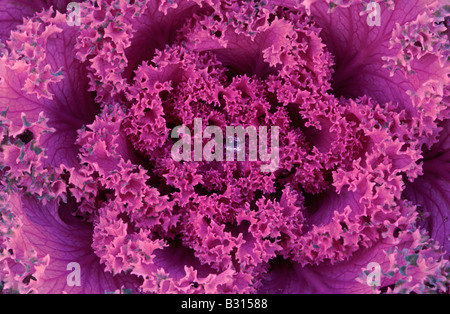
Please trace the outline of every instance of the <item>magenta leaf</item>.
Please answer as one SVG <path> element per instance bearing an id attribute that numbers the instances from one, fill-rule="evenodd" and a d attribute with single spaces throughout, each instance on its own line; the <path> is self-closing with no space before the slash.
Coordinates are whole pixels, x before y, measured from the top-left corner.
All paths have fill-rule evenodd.
<path id="1" fill-rule="evenodd" d="M 442 0 L 333 1 L 105 0 L 75 1 L 72 12 L 66 12 L 70 1 L 4 1 L 0 7 L 0 293 L 191 293 L 224 294 L 281 293 L 449 293 L 450 119 L 449 6 Z"/>

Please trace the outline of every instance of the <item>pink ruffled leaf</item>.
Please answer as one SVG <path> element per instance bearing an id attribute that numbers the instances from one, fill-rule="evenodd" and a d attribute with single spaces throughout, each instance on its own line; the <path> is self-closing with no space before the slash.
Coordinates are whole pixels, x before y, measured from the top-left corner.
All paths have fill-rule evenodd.
<path id="1" fill-rule="evenodd" d="M 92 226 L 72 216 L 73 208 L 76 204 L 72 201 L 66 204 L 59 204 L 55 202 L 51 202 L 45 206 L 38 204 L 35 199 L 18 194 L 9 199 L 12 214 L 19 219 L 20 228 L 16 230 L 14 235 L 6 244 L 13 254 L 11 257 L 26 263 L 29 252 L 33 252 L 37 261 L 43 261 L 43 268 L 32 274 L 33 278 L 30 282 L 28 289 L 35 292 L 44 293 L 102 293 L 119 289 L 123 287 L 135 289 L 137 282 L 136 278 L 129 276 L 122 276 L 114 277 L 104 271 L 104 267 L 99 262 L 91 247 L 92 239 Z M 81 286 L 69 284 L 68 277 L 72 270 L 67 266 L 73 262 L 80 264 Z M 25 272 L 24 277 L 30 275 Z"/>
<path id="2" fill-rule="evenodd" d="M 12 33 L 8 46 L 11 51 L 11 57 L 3 56 L 0 61 L 2 83 L 0 87 L 0 108 L 4 109 L 8 108 L 9 116 L 16 126 L 20 121 L 22 112 L 26 112 L 29 119 L 35 119 L 42 110 L 48 119 L 48 125 L 56 130 L 45 138 L 43 146 L 47 149 L 48 163 L 56 166 L 62 164 L 69 166 L 76 165 L 76 149 L 73 145 L 76 137 L 76 130 L 88 122 L 96 114 L 98 107 L 93 101 L 92 95 L 88 90 L 88 79 L 85 67 L 74 58 L 75 54 L 73 49 L 69 49 L 70 43 L 74 44 L 76 36 L 76 30 L 67 26 L 64 15 L 57 13 L 55 18 L 50 18 L 50 12 L 42 12 L 36 17 L 29 20 Z M 24 48 L 28 43 L 35 45 L 30 56 Z M 46 20 L 46 28 L 43 32 L 38 19 Z M 36 38 L 40 39 L 34 42 Z"/>

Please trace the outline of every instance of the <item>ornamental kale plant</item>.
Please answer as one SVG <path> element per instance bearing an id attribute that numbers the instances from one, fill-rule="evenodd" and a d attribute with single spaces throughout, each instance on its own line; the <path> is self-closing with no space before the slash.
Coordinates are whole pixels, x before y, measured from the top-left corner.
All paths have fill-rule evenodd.
<path id="1" fill-rule="evenodd" d="M 450 7 L 446 0 L 302 0 L 87 0 L 0 0 L 0 292 L 10 293 L 449 293 L 450 285 L 450 77 Z M 209 125 L 225 130 L 229 126 L 278 128 L 279 132 L 279 155 L 276 171 L 260 171 L 265 160 L 218 160 L 202 159 L 174 160 L 172 129 L 182 125 L 193 131 L 195 118 L 203 121 L 202 131 Z"/>

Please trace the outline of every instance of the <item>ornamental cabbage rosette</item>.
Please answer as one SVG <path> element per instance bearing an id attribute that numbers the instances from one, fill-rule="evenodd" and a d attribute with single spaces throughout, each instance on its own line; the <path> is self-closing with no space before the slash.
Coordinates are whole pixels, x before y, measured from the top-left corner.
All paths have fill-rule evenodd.
<path id="1" fill-rule="evenodd" d="M 449 293 L 450 211 L 449 6 L 440 0 L 405 1 L 226 1 L 208 0 L 152 1 L 148 0 L 32 1 L 5 1 L 0 4 L 0 134 L 0 290 L 4 293 L 96 293 L 115 292 L 148 293 Z M 230 126 L 248 128 L 277 127 L 279 140 L 277 167 L 266 173 L 267 160 L 251 160 L 249 151 L 243 151 L 244 160 L 200 160 L 194 151 L 183 151 L 188 160 L 174 159 L 174 131 L 179 125 L 204 134 L 211 124 L 224 132 Z M 192 141 L 208 146 L 208 139 L 193 135 Z M 378 267 L 378 281 L 373 282 L 372 264 Z M 267 134 L 274 152 L 274 129 Z M 234 149 L 241 147 L 233 136 Z"/>

